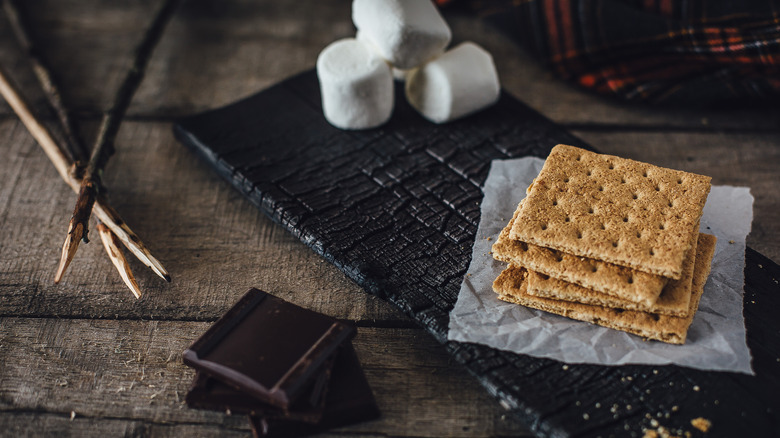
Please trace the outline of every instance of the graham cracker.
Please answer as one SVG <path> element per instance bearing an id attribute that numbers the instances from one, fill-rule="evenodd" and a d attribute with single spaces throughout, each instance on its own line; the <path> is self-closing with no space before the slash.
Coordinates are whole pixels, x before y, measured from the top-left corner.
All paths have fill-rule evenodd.
<path id="1" fill-rule="evenodd" d="M 510 230 L 519 213 L 518 208 L 509 224 L 502 231 L 492 247 L 493 258 L 512 264 L 526 267 L 531 270 L 593 291 L 613 297 L 617 300 L 633 303 L 644 308 L 650 308 L 660 296 L 668 280 L 664 277 L 643 272 L 601 261 L 577 256 L 532 244 L 509 239 Z"/>
<path id="2" fill-rule="evenodd" d="M 682 277 L 678 280 L 670 280 L 656 301 L 649 305 L 629 301 L 611 296 L 537 272 L 531 266 L 525 266 L 529 269 L 528 284 L 528 294 L 534 296 L 628 310 L 638 310 L 665 315 L 686 316 L 688 311 L 691 297 L 691 287 L 694 270 L 697 244 L 695 242 L 684 260 Z M 699 234 L 696 240 L 704 234 Z"/>
<path id="3" fill-rule="evenodd" d="M 688 315 L 684 317 L 680 317 L 637 311 L 616 309 L 531 296 L 527 292 L 527 269 L 510 265 L 493 283 L 493 288 L 502 300 L 519 304 L 529 307 L 627 332 L 647 338 L 675 344 L 683 344 L 699 303 L 703 289 L 710 271 L 711 261 L 714 254 L 716 240 L 714 236 L 703 234 L 700 238 L 697 246 Z"/>
<path id="4" fill-rule="evenodd" d="M 655 166 L 619 157 L 598 154 L 570 146 L 558 145 L 551 152 L 521 207 L 519 220 L 515 221 L 510 233 L 510 238 L 558 250 L 578 256 L 601 260 L 641 271 L 676 279 L 682 275 L 682 264 L 692 236 L 698 232 L 696 225 L 699 221 L 710 187 L 710 177 Z"/>

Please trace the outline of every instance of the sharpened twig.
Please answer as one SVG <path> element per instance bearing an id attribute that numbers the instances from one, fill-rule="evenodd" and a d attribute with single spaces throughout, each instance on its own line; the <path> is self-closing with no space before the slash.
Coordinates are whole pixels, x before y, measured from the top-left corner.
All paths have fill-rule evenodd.
<path id="1" fill-rule="evenodd" d="M 41 147 L 61 177 L 71 188 L 76 194 L 80 190 L 81 182 L 72 171 L 72 163 L 59 147 L 50 133 L 35 117 L 20 94 L 8 79 L 4 72 L 0 68 L 0 93 L 8 103 Z M 167 281 L 171 281 L 167 272 L 160 262 L 150 253 L 141 240 L 124 222 L 119 215 L 108 203 L 104 198 L 98 197 L 93 208 L 96 215 L 142 263 L 149 267 L 158 275 Z"/>
<path id="2" fill-rule="evenodd" d="M 159 276 L 168 282 L 172 281 L 170 275 L 160 262 L 155 258 L 140 239 L 125 223 L 113 207 L 100 196 L 98 196 L 93 211 L 102 222 L 111 229 L 111 230 L 125 246 L 130 251 L 145 265 L 151 269 Z"/>
<path id="3" fill-rule="evenodd" d="M 102 186 L 101 181 L 101 173 L 110 156 L 114 153 L 114 142 L 123 118 L 135 92 L 143 79 L 145 70 L 153 51 L 160 39 L 164 30 L 177 8 L 181 0 L 166 0 L 154 19 L 136 50 L 134 61 L 123 82 L 117 92 L 111 109 L 104 114 L 90 158 L 85 170 L 74 213 L 69 224 L 69 231 L 83 229 L 85 239 L 88 234 L 88 223 L 94 201 Z M 66 237 L 65 244 L 76 248 L 63 248 L 63 256 L 73 257 L 80 241 Z M 68 267 L 69 261 L 60 262 L 60 266 Z"/>
<path id="4" fill-rule="evenodd" d="M 119 241 L 115 234 L 107 227 L 102 223 L 98 221 L 97 228 L 104 247 L 110 259 L 126 285 L 138 300 L 142 297 L 141 291 L 134 277 L 127 261 L 118 245 Z"/>
<path id="5" fill-rule="evenodd" d="M 67 146 L 66 151 L 70 156 L 71 160 L 84 166 L 89 155 L 80 136 L 79 131 L 63 102 L 60 90 L 55 77 L 39 51 L 29 30 L 30 26 L 19 5 L 17 0 L 6 0 L 3 2 L 5 11 L 13 32 L 20 46 L 25 52 L 33 70 L 47 98 L 49 104 L 59 120 L 66 139 Z"/>
<path id="6" fill-rule="evenodd" d="M 63 246 L 60 261 L 55 276 L 54 283 L 60 283 L 65 271 L 75 255 L 78 246 L 78 242 L 83 239 L 87 242 L 86 229 L 84 224 L 88 222 L 89 218 L 78 217 L 77 220 L 71 220 L 69 224 L 69 229 Z M 85 196 L 80 196 L 77 198 L 79 202 L 74 210 L 73 217 L 75 218 L 79 215 L 83 215 L 85 211 L 85 207 L 80 203 L 91 202 L 94 206 L 94 198 L 90 200 L 89 196 L 94 196 L 94 191 L 88 191 Z M 81 193 L 85 191 L 83 183 L 80 188 Z M 91 207 L 87 212 L 92 210 Z"/>

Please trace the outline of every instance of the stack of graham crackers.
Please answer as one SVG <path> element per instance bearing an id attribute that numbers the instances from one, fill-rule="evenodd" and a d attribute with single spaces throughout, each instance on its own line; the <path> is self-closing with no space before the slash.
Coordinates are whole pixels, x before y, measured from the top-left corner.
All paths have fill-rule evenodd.
<path id="1" fill-rule="evenodd" d="M 698 232 L 701 215 L 710 187 L 710 177 L 665 168 L 618 157 L 598 154 L 570 146 L 558 145 L 553 150 L 508 224 L 492 247 L 494 258 L 510 264 L 493 283 L 494 292 L 503 300 L 669 343 L 683 344 L 699 302 L 709 272 L 716 241 L 714 236 Z"/>

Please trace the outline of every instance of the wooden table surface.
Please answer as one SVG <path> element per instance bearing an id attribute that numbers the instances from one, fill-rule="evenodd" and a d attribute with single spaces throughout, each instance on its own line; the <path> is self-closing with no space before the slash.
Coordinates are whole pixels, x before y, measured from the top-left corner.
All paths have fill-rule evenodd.
<path id="1" fill-rule="evenodd" d="M 115 154 L 105 173 L 113 204 L 170 271 L 174 281 L 168 285 L 134 259 L 131 263 L 145 296 L 137 301 L 125 288 L 97 241 L 82 246 L 61 285 L 52 284 L 60 249 L 75 198 L 6 103 L 0 102 L 0 305 L 0 435 L 143 436 L 248 436 L 248 425 L 244 417 L 189 409 L 182 401 L 194 373 L 181 362 L 181 352 L 250 287 L 258 287 L 313 310 L 354 321 L 360 328 L 354 343 L 383 414 L 381 419 L 328 432 L 325 436 L 527 436 L 525 426 L 505 414 L 500 405 L 427 334 L 390 305 L 366 293 L 259 212 L 172 137 L 171 122 L 174 118 L 227 104 L 313 66 L 320 50 L 334 40 L 354 34 L 349 1 L 193 0 L 186 2 L 166 31 L 120 131 Z M 473 40 L 493 53 L 503 85 L 509 92 L 602 151 L 712 176 L 714 184 L 749 186 L 755 199 L 753 230 L 747 244 L 774 260 L 780 262 L 780 110 L 768 108 L 674 109 L 625 104 L 585 93 L 555 79 L 512 41 L 481 20 L 459 13 L 447 14 L 456 41 Z M 129 64 L 133 48 L 160 1 L 32 0 L 24 2 L 45 56 L 61 79 L 65 100 L 76 109 L 86 138 L 93 139 L 100 112 L 107 108 Z M 34 80 L 2 14 L 0 18 L 0 63 L 42 108 Z"/>

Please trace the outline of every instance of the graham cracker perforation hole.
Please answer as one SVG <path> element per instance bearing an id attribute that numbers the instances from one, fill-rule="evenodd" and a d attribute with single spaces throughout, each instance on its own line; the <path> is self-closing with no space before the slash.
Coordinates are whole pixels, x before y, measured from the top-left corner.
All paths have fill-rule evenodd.
<path id="1" fill-rule="evenodd" d="M 616 248 L 616 246 L 617 248 L 619 244 L 618 241 L 613 241 L 612 244 L 612 246 Z"/>
<path id="2" fill-rule="evenodd" d="M 577 239 L 582 239 L 583 237 L 583 235 L 581 231 L 577 231 L 576 235 Z"/>
<path id="3" fill-rule="evenodd" d="M 627 280 L 628 284 L 633 284 L 634 280 L 633 277 L 629 277 Z"/>
<path id="4" fill-rule="evenodd" d="M 590 177 L 592 175 L 592 171 L 591 170 L 587 170 L 586 175 L 586 176 Z"/>
<path id="5" fill-rule="evenodd" d="M 603 186 L 599 186 L 598 189 L 598 191 L 602 192 L 604 191 L 604 187 Z"/>
<path id="6" fill-rule="evenodd" d="M 651 318 L 652 317 L 654 321 L 659 321 L 660 317 L 658 314 L 651 314 Z"/>
<path id="7" fill-rule="evenodd" d="M 553 206 L 557 206 L 558 205 L 558 201 L 557 200 L 553 200 L 552 204 Z"/>
<path id="8" fill-rule="evenodd" d="M 547 224 L 543 224 L 542 223 L 541 228 L 544 232 L 545 229 L 546 231 L 548 227 L 547 228 Z"/>
<path id="9" fill-rule="evenodd" d="M 600 229 L 602 230 L 606 230 L 606 225 L 605 223 L 601 223 L 600 225 Z"/>
<path id="10" fill-rule="evenodd" d="M 637 193 L 633 193 L 632 195 L 632 199 L 636 200 L 638 199 L 638 195 Z"/>
<path id="11" fill-rule="evenodd" d="M 588 214 L 594 214 L 594 210 L 591 206 L 588 210 Z"/>
<path id="12" fill-rule="evenodd" d="M 653 256 L 655 255 L 655 251 L 651 248 L 650 250 L 649 248 L 649 255 Z"/>
<path id="13" fill-rule="evenodd" d="M 571 221 L 570 217 L 568 216 L 565 217 L 565 222 L 567 222 L 567 223 Z"/>
<path id="14" fill-rule="evenodd" d="M 658 192 L 662 191 L 661 190 L 661 187 L 658 185 L 655 186 L 655 191 Z"/>
<path id="15" fill-rule="evenodd" d="M 570 182 L 570 178 L 567 177 L 563 179 L 564 183 L 568 183 Z"/>
<path id="16" fill-rule="evenodd" d="M 525 242 L 520 242 L 520 247 L 523 252 L 528 251 L 528 244 Z"/>
<path id="17" fill-rule="evenodd" d="M 549 275 L 543 274 L 539 274 L 542 279 L 544 280 L 548 280 L 550 279 Z"/>
<path id="18" fill-rule="evenodd" d="M 614 168 L 614 164 L 610 162 L 608 166 L 608 169 L 613 170 Z"/>
<path id="19" fill-rule="evenodd" d="M 595 273 L 596 272 L 598 271 L 598 267 L 595 265 L 594 264 L 591 268 L 591 272 Z"/>
<path id="20" fill-rule="evenodd" d="M 680 178 L 677 180 L 677 184 L 682 184 L 683 182 L 684 181 Z"/>
<path id="21" fill-rule="evenodd" d="M 659 230 L 663 230 L 665 229 L 665 225 L 662 223 L 660 224 L 659 225 Z"/>
<path id="22" fill-rule="evenodd" d="M 627 223 L 628 221 L 629 223 L 629 219 L 628 217 L 624 217 L 623 220 L 623 222 Z"/>
<path id="23" fill-rule="evenodd" d="M 638 231 L 636 234 L 637 239 L 638 238 L 641 238 L 642 237 L 642 233 Z"/>
<path id="24" fill-rule="evenodd" d="M 528 251 L 528 244 L 524 242 L 520 242 L 520 249 L 524 251 Z"/>
<path id="25" fill-rule="evenodd" d="M 563 257 L 561 256 L 557 256 L 556 258 L 556 262 L 561 262 L 563 261 Z"/>
<path id="26" fill-rule="evenodd" d="M 622 177 L 621 178 L 621 184 L 626 184 L 626 179 Z"/>

